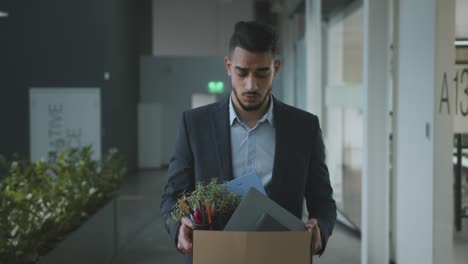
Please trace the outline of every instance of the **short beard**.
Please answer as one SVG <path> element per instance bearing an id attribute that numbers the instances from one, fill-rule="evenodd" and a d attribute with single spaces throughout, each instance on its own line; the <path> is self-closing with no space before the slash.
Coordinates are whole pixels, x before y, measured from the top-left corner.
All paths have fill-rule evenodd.
<path id="1" fill-rule="evenodd" d="M 243 103 L 240 99 L 236 91 L 237 90 L 232 89 L 233 92 L 240 106 L 243 110 L 247 112 L 251 112 L 259 110 L 264 104 L 269 96 L 270 96 L 271 91 L 271 87 L 264 97 L 261 102 L 260 102 L 256 105 L 248 106 L 244 104 Z"/>

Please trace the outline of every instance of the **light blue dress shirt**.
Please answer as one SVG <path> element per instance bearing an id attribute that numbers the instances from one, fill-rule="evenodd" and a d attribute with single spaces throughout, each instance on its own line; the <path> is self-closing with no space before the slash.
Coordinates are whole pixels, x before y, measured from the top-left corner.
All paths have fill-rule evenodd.
<path id="1" fill-rule="evenodd" d="M 238 118 L 232 102 L 232 94 L 229 101 L 229 110 L 231 133 L 231 148 L 233 171 L 234 178 L 237 178 L 251 171 L 255 171 L 264 186 L 267 186 L 271 180 L 274 159 L 275 147 L 275 131 L 273 113 L 273 101 L 270 96 L 270 104 L 267 112 L 256 124 L 253 128 L 249 127 Z"/>

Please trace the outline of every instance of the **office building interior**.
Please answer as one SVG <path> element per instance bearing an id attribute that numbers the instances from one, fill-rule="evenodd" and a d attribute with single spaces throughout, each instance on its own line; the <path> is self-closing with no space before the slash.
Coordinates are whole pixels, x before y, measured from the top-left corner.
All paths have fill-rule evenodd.
<path id="1" fill-rule="evenodd" d="M 40 264 L 68 263 L 157 264 L 182 263 L 183 258 L 167 235 L 159 208 L 178 125 L 183 111 L 215 102 L 231 94 L 231 84 L 223 63 L 235 22 L 255 20 L 271 25 L 279 34 L 279 58 L 282 62 L 280 73 L 274 80 L 272 93 L 279 100 L 319 116 L 326 150 L 326 160 L 337 206 L 337 223 L 323 255 L 314 257 L 314 264 L 346 263 L 449 264 L 468 263 L 468 18 L 468 0 L 107 0 L 55 1 L 1 0 L 0 8 L 0 154 L 8 160 L 17 157 L 35 162 L 53 149 L 92 144 L 96 159 L 100 159 L 111 149 L 116 148 L 124 157 L 127 169 L 122 184 L 112 200 L 38 260 Z M 63 115 L 64 126 L 77 127 L 81 140 L 59 146 L 46 143 L 52 139 L 49 94 L 63 98 L 62 106 L 72 109 Z"/>

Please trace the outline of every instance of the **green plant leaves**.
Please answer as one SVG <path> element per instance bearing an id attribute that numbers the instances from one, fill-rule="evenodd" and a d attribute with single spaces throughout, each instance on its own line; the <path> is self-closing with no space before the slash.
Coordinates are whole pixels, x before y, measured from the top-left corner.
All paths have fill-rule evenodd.
<path id="1" fill-rule="evenodd" d="M 101 205 L 109 199 L 120 185 L 125 173 L 125 163 L 119 152 L 114 149 L 105 156 L 102 162 L 92 160 L 92 149 L 90 145 L 81 149 L 72 149 L 60 153 L 55 161 L 51 163 L 40 161 L 33 163 L 16 159 L 10 162 L 0 155 L 0 263 L 31 263 L 37 258 L 40 247 L 49 240 L 60 234 L 65 233 L 78 223 L 82 217 L 86 216 L 87 212 Z"/>

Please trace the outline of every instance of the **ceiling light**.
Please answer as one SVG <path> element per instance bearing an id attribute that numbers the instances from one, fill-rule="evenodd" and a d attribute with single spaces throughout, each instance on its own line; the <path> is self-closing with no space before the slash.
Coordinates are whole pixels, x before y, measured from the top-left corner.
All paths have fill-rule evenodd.
<path id="1" fill-rule="evenodd" d="M 4 17 L 8 17 L 8 13 L 3 11 L 0 11 L 0 18 Z"/>
<path id="2" fill-rule="evenodd" d="M 458 40 L 456 41 L 455 42 L 455 46 L 468 46 L 468 40 Z"/>

